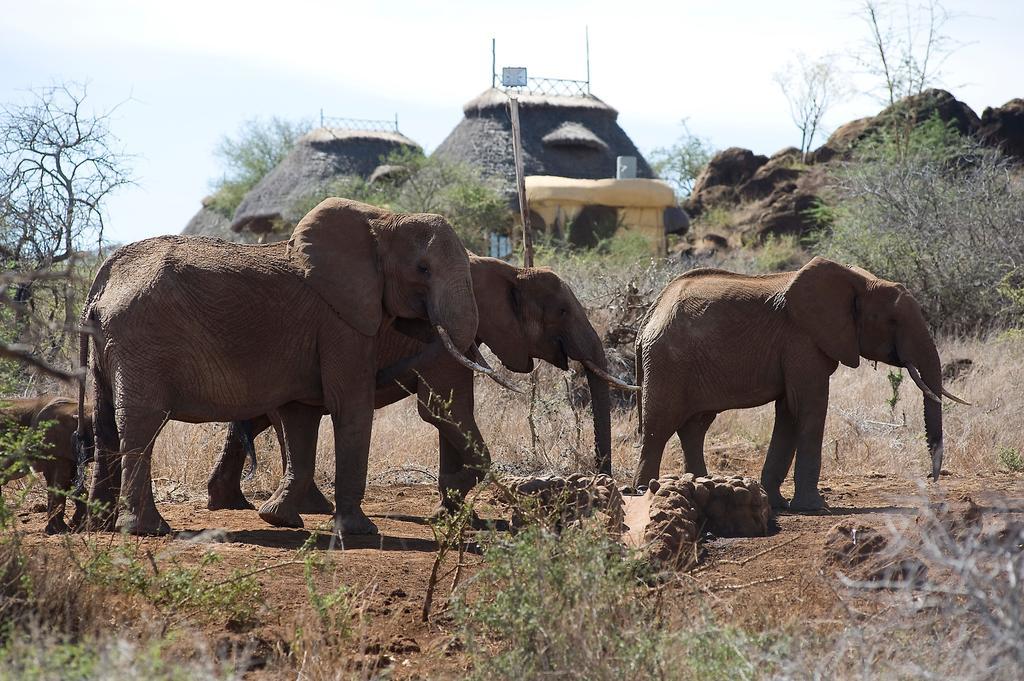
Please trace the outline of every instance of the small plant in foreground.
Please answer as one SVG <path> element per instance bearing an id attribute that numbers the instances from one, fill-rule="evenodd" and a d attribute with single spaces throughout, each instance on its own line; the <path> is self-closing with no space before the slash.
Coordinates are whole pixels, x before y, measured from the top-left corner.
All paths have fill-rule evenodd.
<path id="1" fill-rule="evenodd" d="M 1004 447 L 999 450 L 998 455 L 1000 464 L 1008 470 L 1015 473 L 1024 472 L 1024 457 L 1018 449 L 1011 447 Z"/>

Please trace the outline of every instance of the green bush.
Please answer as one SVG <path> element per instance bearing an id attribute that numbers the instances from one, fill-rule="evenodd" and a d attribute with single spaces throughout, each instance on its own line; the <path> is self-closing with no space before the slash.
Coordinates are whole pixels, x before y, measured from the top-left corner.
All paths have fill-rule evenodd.
<path id="1" fill-rule="evenodd" d="M 906 284 L 920 303 L 932 327 L 951 332 L 972 332 L 1006 323 L 1024 311 L 1024 274 L 1019 267 L 1024 261 L 1024 186 L 1000 154 L 958 134 L 938 119 L 931 119 L 902 136 L 885 131 L 859 146 L 853 160 L 838 167 L 831 180 L 839 200 L 830 212 L 830 226 L 819 235 L 818 253 L 849 264 L 859 265 L 879 276 Z"/>
<path id="2" fill-rule="evenodd" d="M 511 225 L 512 217 L 507 202 L 495 185 L 481 178 L 479 172 L 469 166 L 435 158 L 429 158 L 416 151 L 402 150 L 380 159 L 381 163 L 405 167 L 409 173 L 400 180 L 370 183 L 358 177 L 343 177 L 315 189 L 290 208 L 288 212 L 294 222 L 324 199 L 333 196 L 356 200 L 397 211 L 437 213 L 446 217 L 467 248 L 478 253 L 487 253 L 487 236 L 490 231 L 506 232 Z"/>
<path id="3" fill-rule="evenodd" d="M 1018 449 L 1010 447 L 1004 447 L 999 450 L 998 455 L 1000 464 L 1008 470 L 1012 472 L 1024 472 L 1024 457 Z"/>
<path id="4" fill-rule="evenodd" d="M 760 655 L 761 643 L 738 630 L 709 625 L 699 613 L 700 604 L 690 604 L 695 611 L 682 626 L 669 624 L 660 599 L 654 597 L 647 584 L 651 577 L 646 566 L 628 557 L 620 545 L 598 530 L 569 526 L 559 536 L 536 526 L 509 538 L 493 539 L 485 549 L 485 566 L 470 582 L 468 592 L 483 594 L 471 602 L 464 594 L 455 601 L 455 613 L 474 664 L 473 677 L 484 679 L 518 679 L 567 678 L 620 680 L 624 678 L 666 679 L 753 678 L 754 668 L 750 655 Z"/>

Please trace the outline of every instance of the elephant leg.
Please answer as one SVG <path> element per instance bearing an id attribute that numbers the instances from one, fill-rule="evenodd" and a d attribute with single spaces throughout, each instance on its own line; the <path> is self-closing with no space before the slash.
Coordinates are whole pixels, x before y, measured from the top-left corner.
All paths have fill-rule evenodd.
<path id="1" fill-rule="evenodd" d="M 430 390 L 430 376 L 425 376 L 418 389 L 419 413 L 424 421 L 433 425 L 438 431 L 439 449 L 439 466 L 438 487 L 442 508 L 455 511 L 470 491 L 486 474 L 490 467 L 490 455 L 474 416 L 473 375 L 461 367 L 454 367 L 444 380 L 433 379 L 432 385 L 446 387 Z"/>
<path id="2" fill-rule="evenodd" d="M 95 393 L 94 421 L 95 437 L 94 463 L 86 511 L 85 522 L 75 527 L 84 529 L 113 531 L 117 516 L 117 501 L 120 495 L 121 466 L 120 449 L 120 440 L 111 395 L 98 384 Z"/>
<path id="3" fill-rule="evenodd" d="M 716 417 L 717 413 L 705 413 L 696 415 L 687 421 L 677 432 L 684 457 L 685 472 L 698 476 L 707 476 L 708 472 L 703 451 L 706 434 Z"/>
<path id="4" fill-rule="evenodd" d="M 366 488 L 370 439 L 373 417 L 373 375 L 366 383 L 367 389 L 358 394 L 354 391 L 348 394 L 340 409 L 332 412 L 335 440 L 335 505 L 334 530 L 337 535 L 350 534 L 376 534 L 378 530 L 374 523 L 366 516 L 361 507 Z"/>
<path id="5" fill-rule="evenodd" d="M 331 515 L 334 509 L 333 505 L 322 492 L 316 484 L 315 479 L 311 478 L 306 494 L 298 502 L 298 512 L 302 515 L 312 514 Z M 270 421 L 273 425 L 278 442 L 281 459 L 281 465 L 282 475 L 287 469 L 286 443 L 284 437 L 284 432 L 278 412 L 273 412 L 270 416 Z M 319 420 L 314 433 L 313 450 L 315 455 L 319 430 Z M 315 458 L 314 460 L 314 473 L 315 471 Z"/>
<path id="6" fill-rule="evenodd" d="M 646 489 L 652 479 L 657 479 L 660 475 L 660 468 L 665 446 L 675 429 L 661 423 L 653 424 L 649 421 L 643 425 L 641 454 L 638 468 L 635 478 L 635 486 L 638 490 Z M 650 410 L 645 406 L 645 412 Z"/>
<path id="7" fill-rule="evenodd" d="M 208 494 L 207 508 L 211 510 L 228 509 L 242 510 L 255 508 L 245 497 L 241 489 L 241 480 L 246 458 L 246 449 L 244 445 L 244 435 L 233 423 L 228 430 L 219 456 L 207 482 Z M 264 415 L 250 420 L 251 436 L 253 440 L 270 426 L 270 419 Z"/>
<path id="8" fill-rule="evenodd" d="M 122 468 L 121 491 L 121 502 L 115 526 L 116 530 L 135 535 L 164 535 L 170 533 L 170 527 L 162 517 L 156 507 L 152 486 L 151 466 L 153 445 L 165 421 L 163 413 L 136 409 L 126 409 L 119 414 L 118 425 L 121 436 Z"/>
<path id="9" fill-rule="evenodd" d="M 318 487 L 312 475 L 306 493 L 298 502 L 298 510 L 300 514 L 332 515 L 334 511 L 334 505 Z M 275 426 L 282 455 L 282 472 L 286 467 L 285 448 L 283 436 L 283 429 L 278 421 Z M 313 450 L 315 455 L 318 438 L 320 421 L 318 420 L 314 431 Z M 315 473 L 315 459 L 313 469 Z"/>
<path id="10" fill-rule="evenodd" d="M 790 412 L 785 397 L 775 401 L 775 421 L 772 435 L 761 476 L 761 483 L 773 508 L 785 508 L 789 503 L 782 497 L 780 488 L 787 476 L 796 451 L 797 433 L 796 420 Z"/>
<path id="11" fill-rule="evenodd" d="M 58 534 L 68 532 L 68 527 L 64 519 L 67 497 L 70 492 L 74 466 L 72 462 L 65 459 L 58 459 L 49 463 L 44 472 L 47 488 L 47 523 L 45 529 L 47 534 Z"/>
<path id="12" fill-rule="evenodd" d="M 825 501 L 818 491 L 821 466 L 821 452 L 828 398 L 828 386 L 826 377 L 825 386 L 809 399 L 801 399 L 799 416 L 797 422 L 797 439 L 794 478 L 795 491 L 789 509 L 799 511 L 817 511 L 825 508 Z"/>
<path id="13" fill-rule="evenodd" d="M 283 433 L 285 464 L 285 469 L 277 490 L 259 509 L 259 516 L 270 525 L 288 527 L 303 527 L 299 509 L 311 483 L 315 464 L 317 433 L 322 413 L 322 408 L 296 403 L 290 403 L 281 407 L 277 411 Z"/>

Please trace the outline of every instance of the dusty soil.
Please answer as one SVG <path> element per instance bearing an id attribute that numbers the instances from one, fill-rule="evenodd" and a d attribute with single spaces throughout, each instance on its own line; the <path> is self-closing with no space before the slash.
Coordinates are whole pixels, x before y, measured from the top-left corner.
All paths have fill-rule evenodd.
<path id="1" fill-rule="evenodd" d="M 696 588 L 712 596 L 709 600 L 736 624 L 757 628 L 789 625 L 798 620 L 828 623 L 842 603 L 855 599 L 885 599 L 885 594 L 854 595 L 840 588 L 834 578 L 822 574 L 821 559 L 825 534 L 841 520 L 884 528 L 891 522 L 911 533 L 919 531 L 915 518 L 923 496 L 952 498 L 967 494 L 981 507 L 985 524 L 1024 519 L 1024 476 L 1006 473 L 981 476 L 944 476 L 939 483 L 918 488 L 915 481 L 894 477 L 844 476 L 822 480 L 822 489 L 832 509 L 825 515 L 780 514 L 774 534 L 761 538 L 709 539 L 699 568 L 667 586 L 678 591 L 681 612 Z M 435 553 L 432 531 L 425 519 L 435 504 L 434 488 L 424 485 L 371 486 L 364 508 L 379 526 L 380 536 L 347 538 L 330 552 L 328 568 L 316 578 L 324 590 L 346 583 L 359 594 L 370 624 L 353 645 L 353 655 L 364 655 L 370 664 L 391 665 L 394 678 L 440 678 L 462 676 L 469 662 L 454 640 L 453 622 L 442 612 L 429 623 L 421 622 L 421 610 Z M 312 532 L 318 532 L 317 548 L 330 549 L 329 516 L 306 516 L 306 530 L 267 527 L 253 511 L 207 511 L 199 501 L 161 504 L 159 508 L 176 532 L 172 537 L 137 540 L 155 554 L 173 550 L 186 562 L 213 550 L 223 559 L 208 568 L 214 578 L 237 569 L 269 568 L 257 575 L 265 595 L 256 626 L 229 633 L 219 624 L 200 625 L 200 634 L 213 645 L 247 641 L 262 651 L 292 639 L 302 604 L 308 603 L 302 564 L 291 563 Z M 33 544 L 59 546 L 63 539 L 43 535 L 44 513 L 33 512 L 21 518 Z M 246 679 L 274 678 L 282 672 L 269 668 L 250 671 Z M 485 506 L 480 516 L 498 518 L 497 507 Z M 442 610 L 448 584 L 444 584 L 434 611 Z M 112 535 L 93 535 L 102 542 Z"/>

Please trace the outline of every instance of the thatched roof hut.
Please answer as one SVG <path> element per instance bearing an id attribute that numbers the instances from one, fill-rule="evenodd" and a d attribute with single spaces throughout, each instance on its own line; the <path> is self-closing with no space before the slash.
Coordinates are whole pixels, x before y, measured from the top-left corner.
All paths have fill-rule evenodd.
<path id="1" fill-rule="evenodd" d="M 230 229 L 231 222 L 229 218 L 211 206 L 212 196 L 207 196 L 202 200 L 200 209 L 189 221 L 181 233 L 185 235 L 208 236 L 231 241 L 241 241 L 254 242 L 257 237 L 248 233 L 235 233 Z"/>
<path id="2" fill-rule="evenodd" d="M 655 178 L 649 165 L 617 122 L 618 112 L 595 96 L 549 96 L 521 94 L 519 98 L 525 174 L 587 179 L 600 179 L 616 177 L 616 156 L 636 156 L 638 178 Z M 508 195 L 515 192 L 515 184 L 508 96 L 500 89 L 490 88 L 463 107 L 464 118 L 433 153 L 440 158 L 468 163 L 481 169 L 484 175 L 496 178 Z"/>
<path id="3" fill-rule="evenodd" d="M 230 227 L 235 233 L 244 229 L 257 233 L 271 232 L 276 225 L 293 226 L 302 216 L 310 195 L 334 181 L 346 176 L 355 176 L 368 179 L 392 152 L 403 151 L 421 152 L 421 147 L 400 133 L 391 131 L 371 131 L 319 128 L 300 138 L 290 153 L 246 195 L 236 211 Z"/>

